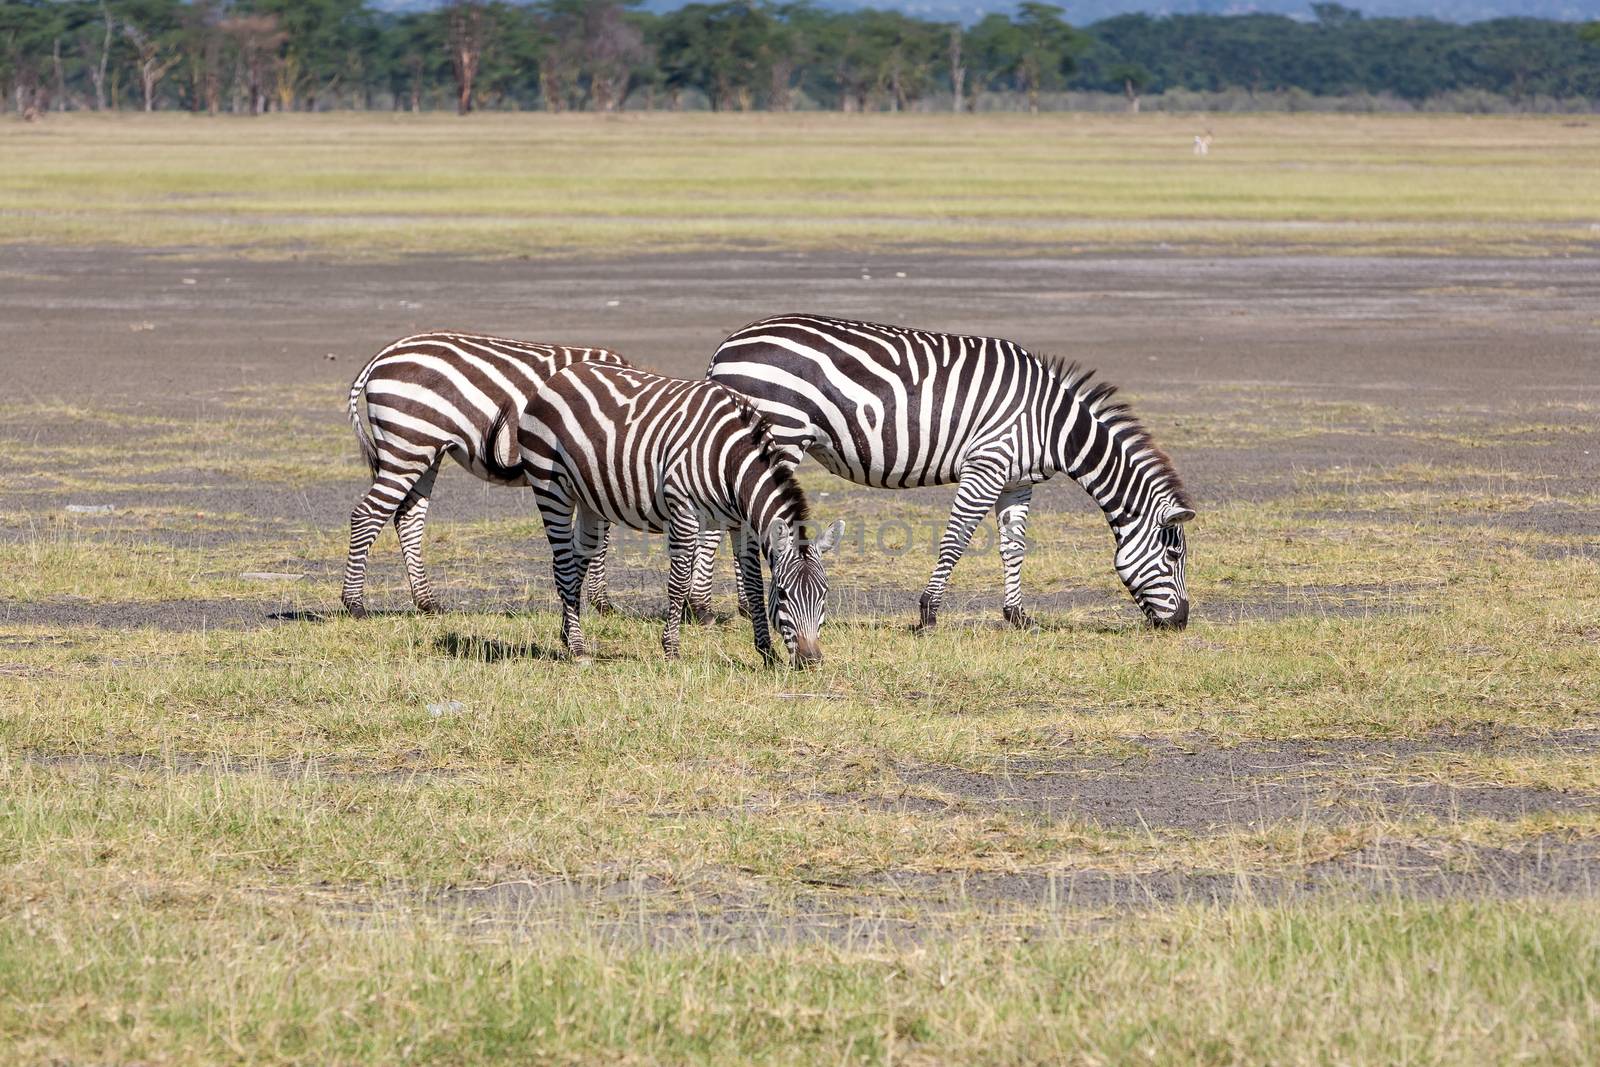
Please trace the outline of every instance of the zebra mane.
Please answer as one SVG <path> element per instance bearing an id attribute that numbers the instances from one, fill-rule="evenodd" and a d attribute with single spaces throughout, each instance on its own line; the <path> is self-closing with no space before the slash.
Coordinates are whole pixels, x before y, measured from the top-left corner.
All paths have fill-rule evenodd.
<path id="1" fill-rule="evenodd" d="M 769 469 L 780 502 L 796 524 L 803 523 L 810 517 L 808 501 L 800 484 L 774 436 L 770 419 L 756 408 L 747 398 L 729 389 L 727 393 L 734 402 L 742 425 L 749 429 L 756 443 L 758 457 Z"/>
<path id="2" fill-rule="evenodd" d="M 1146 451 L 1154 460 L 1154 475 L 1172 492 L 1177 503 L 1192 510 L 1195 505 L 1167 453 L 1157 445 L 1148 429 L 1134 416 L 1128 403 L 1116 398 L 1118 387 L 1104 381 L 1092 381 L 1097 370 L 1083 367 L 1078 361 L 1059 356 L 1036 356 L 1047 372 L 1058 377 L 1068 391 L 1109 430 L 1122 429 L 1129 437 L 1129 443 L 1133 448 Z"/>

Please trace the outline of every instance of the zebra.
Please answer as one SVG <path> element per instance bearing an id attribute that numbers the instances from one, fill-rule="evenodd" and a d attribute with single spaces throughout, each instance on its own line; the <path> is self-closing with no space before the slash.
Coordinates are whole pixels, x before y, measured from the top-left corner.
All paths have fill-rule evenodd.
<path id="1" fill-rule="evenodd" d="M 434 483 L 444 455 L 449 454 L 474 475 L 491 483 L 519 484 L 518 476 L 506 476 L 487 454 L 488 427 L 507 404 L 520 410 L 541 380 L 576 361 L 626 366 L 625 358 L 607 349 L 549 345 L 470 333 L 432 332 L 405 337 L 384 348 L 358 373 L 348 393 L 348 415 L 373 482 L 352 512 L 350 540 L 341 598 L 349 613 L 362 618 L 367 555 L 372 544 L 390 518 L 396 527 L 412 597 L 418 609 L 431 614 L 440 609 L 421 557 L 423 532 Z M 601 552 L 590 576 L 590 602 L 602 613 L 610 611 Z M 364 427 L 359 413 L 364 399 L 371 432 Z"/>
<path id="2" fill-rule="evenodd" d="M 1037 357 L 1012 341 L 798 314 L 761 319 L 729 335 L 713 356 L 707 376 L 747 396 L 770 420 L 779 443 L 812 456 L 831 472 L 859 484 L 891 489 L 957 483 L 956 497 L 938 549 L 937 561 L 920 601 L 920 629 L 935 628 L 949 577 L 978 523 L 992 510 L 998 521 L 1004 580 L 1003 618 L 1018 629 L 1033 625 L 1022 605 L 1021 572 L 1033 485 L 1063 471 L 1076 480 L 1102 508 L 1115 539 L 1114 567 L 1142 613 L 1157 627 L 1182 628 L 1189 617 L 1184 526 L 1196 512 L 1169 459 L 1110 387 L 1076 363 Z M 717 545 L 703 546 L 696 575 L 708 574 Z"/>
<path id="3" fill-rule="evenodd" d="M 488 439 L 499 442 L 485 457 L 502 479 L 520 475 L 532 485 L 552 550 L 554 575 L 563 606 L 562 641 L 575 660 L 586 661 L 590 650 L 578 617 L 582 577 L 603 542 L 607 522 L 667 535 L 669 554 L 668 607 L 661 646 L 668 659 L 679 657 L 679 627 L 700 542 L 709 539 L 715 549 L 725 531 L 731 529 L 743 596 L 750 606 L 756 648 L 768 665 L 776 662 L 769 630 L 776 628 L 798 667 L 821 663 L 818 635 L 825 617 L 827 582 L 821 558 L 838 544 L 844 524 L 836 521 L 814 542 L 800 532 L 809 515 L 805 494 L 772 441 L 766 421 L 747 400 L 718 383 L 667 378 L 631 367 L 588 362 L 573 364 L 544 381 L 520 415 L 508 407 L 497 415 Z M 515 421 L 520 465 L 510 470 L 501 466 Z M 771 574 L 770 595 L 763 610 L 761 559 L 765 555 Z"/>

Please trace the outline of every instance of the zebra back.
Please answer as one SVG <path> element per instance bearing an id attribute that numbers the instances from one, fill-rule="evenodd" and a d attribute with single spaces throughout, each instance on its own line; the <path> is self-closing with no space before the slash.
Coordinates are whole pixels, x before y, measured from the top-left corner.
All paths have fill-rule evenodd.
<path id="1" fill-rule="evenodd" d="M 483 456 L 496 450 L 508 462 L 515 446 L 509 441 L 495 442 L 487 432 L 497 413 L 508 406 L 520 411 L 541 381 L 577 361 L 627 365 L 624 357 L 607 349 L 546 344 L 472 333 L 437 331 L 404 337 L 380 351 L 356 377 L 349 393 L 349 415 L 364 457 L 377 478 L 388 451 L 390 463 L 400 463 L 426 449 L 446 450 L 477 476 L 498 481 Z M 371 434 L 361 427 L 360 402 L 365 398 Z"/>

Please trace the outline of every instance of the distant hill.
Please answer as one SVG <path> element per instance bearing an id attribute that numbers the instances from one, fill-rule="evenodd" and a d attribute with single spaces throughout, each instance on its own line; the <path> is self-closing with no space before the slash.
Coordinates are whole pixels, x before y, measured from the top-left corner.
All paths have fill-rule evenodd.
<path id="1" fill-rule="evenodd" d="M 1358 8 L 1368 17 L 1429 17 L 1452 22 L 1468 22 L 1512 16 L 1578 21 L 1600 20 L 1600 0 L 1367 0 L 1363 2 L 1346 2 L 1346 6 Z M 1310 0 L 1058 0 L 1072 23 L 1082 25 L 1115 15 L 1142 12 L 1153 15 L 1271 13 L 1306 19 L 1311 17 Z M 827 0 L 818 6 L 844 8 L 871 7 L 903 10 L 922 17 L 970 23 L 991 12 L 1011 12 L 1015 4 L 1006 0 L 875 0 L 871 2 Z M 415 10 L 438 6 L 439 0 L 377 0 L 376 6 L 390 10 Z M 685 0 L 647 0 L 642 6 L 651 11 L 670 11 L 682 6 Z"/>

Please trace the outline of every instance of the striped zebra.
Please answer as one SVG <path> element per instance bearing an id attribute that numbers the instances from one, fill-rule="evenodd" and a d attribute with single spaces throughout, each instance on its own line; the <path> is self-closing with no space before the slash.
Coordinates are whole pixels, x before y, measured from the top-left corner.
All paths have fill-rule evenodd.
<path id="1" fill-rule="evenodd" d="M 1021 572 L 1033 485 L 1063 471 L 1078 482 L 1102 508 L 1115 538 L 1114 567 L 1144 615 L 1158 626 L 1182 627 L 1188 619 L 1183 525 L 1195 516 L 1193 506 L 1170 462 L 1109 386 L 1076 364 L 1038 358 L 1010 341 L 805 315 L 761 319 L 728 336 L 711 360 L 708 377 L 748 396 L 772 422 L 774 436 L 783 444 L 811 454 L 831 472 L 862 485 L 895 488 L 957 483 L 956 495 L 934 569 L 920 600 L 921 627 L 935 627 L 949 577 L 977 525 L 992 510 L 998 521 L 1005 584 L 1003 618 L 1018 628 L 1032 623 L 1022 607 Z M 700 575 L 710 571 L 709 554 L 696 563 Z"/>
<path id="2" fill-rule="evenodd" d="M 520 476 L 502 474 L 511 457 L 496 465 L 490 462 L 487 431 L 502 408 L 522 409 L 540 381 L 576 361 L 627 365 L 621 356 L 605 349 L 556 346 L 467 333 L 433 332 L 402 338 L 379 352 L 357 375 L 348 394 L 348 413 L 373 482 L 352 513 L 350 542 L 341 601 L 352 615 L 362 617 L 367 554 L 386 522 L 392 519 L 397 531 L 413 600 L 420 610 L 431 613 L 440 609 L 420 556 L 424 527 L 435 480 L 446 453 L 477 477 L 493 483 L 520 484 Z M 601 612 L 609 611 L 602 552 L 596 559 L 590 583 L 590 602 Z M 364 399 L 371 432 L 363 426 L 360 411 Z"/>
<path id="3" fill-rule="evenodd" d="M 755 646 L 769 664 L 775 661 L 769 628 L 776 628 L 799 667 L 821 662 L 818 635 L 824 619 L 827 586 L 821 557 L 837 544 L 844 526 L 838 521 L 813 543 L 799 529 L 808 517 L 806 497 L 771 439 L 766 422 L 747 400 L 717 383 L 667 378 L 626 366 L 577 363 L 549 377 L 518 416 L 509 408 L 500 413 L 488 437 L 510 444 L 512 419 L 518 419 L 519 468 L 496 471 L 504 479 L 520 473 L 533 487 L 552 549 L 554 574 L 563 605 L 562 640 L 572 656 L 583 660 L 590 650 L 578 619 L 581 578 L 602 546 L 608 522 L 667 535 L 669 556 L 668 607 L 662 645 L 668 659 L 679 656 L 679 627 L 700 542 L 709 539 L 713 549 L 731 529 L 743 596 L 752 609 Z M 763 610 L 762 556 L 771 571 L 770 595 Z M 506 449 L 497 444 L 487 461 L 497 465 Z"/>

